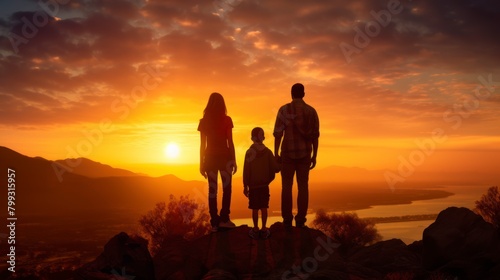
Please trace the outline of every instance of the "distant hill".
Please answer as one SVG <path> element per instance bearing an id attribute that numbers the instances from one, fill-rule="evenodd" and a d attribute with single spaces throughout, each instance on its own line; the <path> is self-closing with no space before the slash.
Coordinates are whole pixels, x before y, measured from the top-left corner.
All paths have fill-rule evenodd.
<path id="1" fill-rule="evenodd" d="M 453 172 L 448 170 L 444 171 L 434 171 L 422 170 L 418 167 L 414 167 L 414 172 L 409 176 L 402 175 L 396 170 L 371 170 L 355 167 L 330 166 L 325 168 L 317 169 L 312 170 L 310 174 L 310 181 L 322 183 L 326 182 L 341 183 L 373 183 L 387 185 L 386 174 L 390 173 L 394 176 L 400 176 L 402 180 L 398 182 L 399 187 L 404 187 L 411 188 L 425 186 L 430 187 L 438 185 L 466 184 L 477 185 L 496 185 L 500 178 L 500 173 L 496 174 L 487 173 L 485 172 L 481 173 L 470 171 Z"/>
<path id="2" fill-rule="evenodd" d="M 65 166 L 70 169 L 72 173 L 94 178 L 103 177 L 119 177 L 136 176 L 140 176 L 141 174 L 136 173 L 123 169 L 115 168 L 108 165 L 97 162 L 84 158 L 78 158 L 74 159 L 56 160 L 55 163 Z M 72 168 L 68 165 L 67 161 L 72 162 L 78 162 L 78 165 L 76 167 Z"/>
<path id="3" fill-rule="evenodd" d="M 39 157 L 28 157 L 5 147 L 0 147 L 0 169 L 12 168 L 16 170 L 16 212 L 30 214 L 70 215 L 76 213 L 96 213 L 101 216 L 117 210 L 143 213 L 152 209 L 157 202 L 168 201 L 170 195 L 179 196 L 188 195 L 201 205 L 207 204 L 207 181 L 184 181 L 173 175 L 167 175 L 160 177 L 151 177 L 116 168 L 86 159 L 71 159 L 60 161 L 52 161 Z M 310 205 L 312 209 L 324 208 L 333 211 L 343 211 L 368 208 L 373 205 L 384 205 L 406 203 L 419 199 L 429 199 L 450 196 L 450 193 L 438 190 L 422 190 L 421 187 L 436 185 L 414 185 L 414 190 L 409 189 L 408 185 L 394 192 L 389 189 L 379 172 L 356 168 L 334 167 L 315 170 L 311 173 L 310 194 Z M 248 200 L 242 193 L 243 188 L 241 178 L 233 178 L 233 190 L 231 210 L 232 217 L 246 217 L 248 213 Z M 279 215 L 281 191 L 281 181 L 279 177 L 270 184 L 271 193 L 270 212 Z M 0 192 L 0 198 L 5 201 L 7 192 Z M 324 182 L 317 181 L 321 174 L 326 178 Z"/>
<path id="4" fill-rule="evenodd" d="M 0 147 L 0 170 L 14 169 L 16 176 L 16 214 L 69 214 L 77 212 L 101 212 L 103 216 L 107 211 L 116 210 L 130 210 L 136 212 L 144 212 L 153 208 L 156 203 L 162 201 L 168 201 L 170 193 L 176 196 L 188 194 L 192 197 L 199 197 L 203 195 L 206 184 L 194 181 L 190 182 L 184 181 L 173 175 L 167 175 L 156 178 L 138 175 L 129 171 L 117 169 L 85 159 L 81 161 L 83 167 L 73 166 L 73 170 L 78 170 L 79 174 L 66 166 L 61 165 L 61 161 L 52 161 L 39 157 L 29 157 L 18 153 L 6 147 Z M 5 202 L 7 193 L 0 192 L 0 198 Z"/>
<path id="5" fill-rule="evenodd" d="M 57 187 L 61 185 L 60 178 L 56 173 L 53 166 L 53 162 L 40 157 L 29 157 L 21 154 L 8 148 L 0 146 L 0 167 L 4 170 L 11 168 L 15 170 L 16 172 L 17 191 L 21 193 L 27 191 L 37 193 L 48 189 L 51 187 Z M 70 172 L 65 172 L 61 171 L 63 180 L 66 184 L 84 179 L 86 177 Z"/>
<path id="6" fill-rule="evenodd" d="M 310 174 L 310 180 L 318 182 L 381 182 L 385 182 L 383 170 L 368 170 L 363 168 L 355 167 L 329 166 L 328 167 L 319 169 L 314 169 Z"/>

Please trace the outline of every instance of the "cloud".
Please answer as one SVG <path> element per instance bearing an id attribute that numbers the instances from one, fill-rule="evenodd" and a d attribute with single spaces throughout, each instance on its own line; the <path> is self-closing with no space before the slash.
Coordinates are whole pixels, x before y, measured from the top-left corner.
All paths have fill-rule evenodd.
<path id="1" fill-rule="evenodd" d="M 170 98 L 172 104 L 204 103 L 210 91 L 220 91 L 233 103 L 229 107 L 241 114 L 240 118 L 266 122 L 273 109 L 288 101 L 290 85 L 298 81 L 306 83 L 307 101 L 318 108 L 328 129 L 341 132 L 347 137 L 362 137 L 368 135 L 423 135 L 434 127 L 445 125 L 442 115 L 469 94 L 479 83 L 476 77 L 492 73 L 494 80 L 500 80 L 500 57 L 496 54 L 500 46 L 500 39 L 494 35 L 500 23 L 500 4 L 494 1 L 451 0 L 430 2 L 414 1 L 273 1 L 125 1 L 75 1 L 70 5 L 60 7 L 59 15 L 47 17 L 47 21 L 28 42 L 20 44 L 18 53 L 14 53 L 10 38 L 13 33 L 21 36 L 27 20 L 33 19 L 37 11 L 18 11 L 0 20 L 0 97 L 2 104 L 0 125 L 22 125 L 89 122 L 116 115 L 111 108 L 114 101 L 129 97 L 134 87 L 142 84 L 146 67 L 159 65 L 169 77 L 148 93 L 137 114 L 152 110 L 159 113 L 162 98 Z M 483 128 L 481 121 L 499 123 L 495 112 L 499 97 L 493 95 L 474 111 L 476 117 L 465 120 L 481 133 L 495 134 Z M 367 25 L 374 24 L 380 16 L 390 16 L 390 22 L 380 23 L 375 36 L 366 35 Z M 349 64 L 340 46 L 342 42 L 358 48 Z M 247 104 L 258 101 L 266 116 L 258 116 Z M 356 44 L 359 29 L 370 41 L 364 48 Z M 199 111 L 180 112 L 173 108 L 170 114 L 199 117 Z M 390 14 L 387 7 L 391 3 L 400 3 L 400 12 Z M 144 118 L 158 120 L 155 116 L 145 114 Z M 474 129 L 464 128 L 463 132 L 474 133 Z"/>

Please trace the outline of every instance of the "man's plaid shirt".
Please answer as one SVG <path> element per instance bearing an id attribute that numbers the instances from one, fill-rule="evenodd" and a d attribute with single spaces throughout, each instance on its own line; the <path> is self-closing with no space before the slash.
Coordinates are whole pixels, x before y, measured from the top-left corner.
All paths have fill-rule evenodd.
<path id="1" fill-rule="evenodd" d="M 281 156 L 293 159 L 298 159 L 312 156 L 312 140 L 319 138 L 319 119 L 316 110 L 312 107 L 308 105 L 301 99 L 293 99 L 293 101 L 281 107 L 278 112 L 273 135 L 276 137 L 280 137 L 284 136 L 281 147 Z"/>

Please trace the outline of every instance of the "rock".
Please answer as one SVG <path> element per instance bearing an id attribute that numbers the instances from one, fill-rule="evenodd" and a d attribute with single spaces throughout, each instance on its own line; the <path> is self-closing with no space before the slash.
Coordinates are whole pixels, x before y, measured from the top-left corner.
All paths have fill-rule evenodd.
<path id="1" fill-rule="evenodd" d="M 212 269 L 201 279 L 204 280 L 236 280 L 239 279 L 230 272 L 220 269 Z"/>
<path id="2" fill-rule="evenodd" d="M 384 277 L 383 273 L 380 272 L 376 270 L 369 268 L 357 263 L 351 262 L 347 262 L 346 264 L 346 268 L 349 273 L 349 279 L 383 279 Z"/>
<path id="3" fill-rule="evenodd" d="M 169 238 L 152 260 L 147 249 L 147 242 L 141 238 L 133 238 L 124 233 L 119 234 L 111 239 L 106 245 L 103 253 L 92 262 L 78 270 L 78 278 L 94 280 L 101 279 L 110 279 L 110 275 L 114 275 L 118 279 L 155 279 L 159 280 L 176 279 L 318 279 L 471 279 L 497 279 L 500 274 L 500 242 L 498 234 L 491 224 L 486 223 L 481 217 L 464 208 L 448 208 L 440 213 L 436 221 L 425 230 L 423 240 L 407 245 L 399 239 L 386 240 L 366 247 L 351 248 L 340 255 L 341 247 L 320 231 L 309 228 L 285 228 L 282 223 L 275 223 L 270 227 L 271 237 L 266 240 L 253 240 L 248 235 L 249 227 L 245 225 L 210 234 L 191 241 L 186 241 L 180 236 Z"/>
<path id="4" fill-rule="evenodd" d="M 421 256 L 423 251 L 423 244 L 422 240 L 417 240 L 419 241 L 415 241 L 407 246 L 407 249 Z"/>
<path id="5" fill-rule="evenodd" d="M 104 247 L 104 251 L 93 261 L 80 268 L 76 273 L 83 279 L 109 279 L 114 276 L 118 279 L 122 279 L 147 280 L 155 278 L 153 262 L 152 258 L 148 250 L 147 241 L 140 237 L 131 237 L 125 233 L 121 232 L 108 241 Z"/>
<path id="6" fill-rule="evenodd" d="M 346 275 L 343 261 L 336 252 L 338 245 L 332 242 L 320 231 L 308 228 L 294 228 L 287 230 L 282 223 L 276 223 L 270 227 L 271 237 L 266 240 L 253 240 L 248 236 L 249 226 L 241 226 L 228 230 L 210 234 L 189 242 L 169 242 L 167 248 L 155 256 L 156 274 L 158 280 L 167 279 L 229 279 L 233 276 L 237 279 L 281 279 L 284 275 L 292 279 L 298 274 L 314 279 L 315 275 Z"/>
<path id="7" fill-rule="evenodd" d="M 192 247 L 182 236 L 174 236 L 167 240 L 168 243 L 163 245 L 160 251 L 155 255 L 153 259 L 155 266 L 156 279 L 191 279 L 200 278 L 207 271 L 203 269 L 201 261 L 196 259 L 197 255 L 193 254 L 191 255 L 190 250 L 186 249 Z"/>
<path id="8" fill-rule="evenodd" d="M 499 264 L 499 259 L 500 241 L 497 233 L 492 225 L 484 221 L 482 217 L 465 208 L 450 207 L 440 213 L 434 223 L 424 230 L 423 237 L 423 263 L 425 268 L 429 270 L 437 270 L 466 279 L 485 279 L 492 275 L 491 269 Z"/>
<path id="9" fill-rule="evenodd" d="M 332 270 L 323 269 L 325 270 L 320 270 L 311 275 L 308 279 L 313 280 L 350 280 L 354 278 L 350 277 L 348 273 Z"/>
<path id="10" fill-rule="evenodd" d="M 421 257 L 416 253 L 411 251 L 405 243 L 399 239 L 392 239 L 390 240 L 382 241 L 367 247 L 361 247 L 356 250 L 348 257 L 348 261 L 355 263 L 363 267 L 371 269 L 385 275 L 391 272 L 395 272 L 416 271 L 420 269 Z"/>

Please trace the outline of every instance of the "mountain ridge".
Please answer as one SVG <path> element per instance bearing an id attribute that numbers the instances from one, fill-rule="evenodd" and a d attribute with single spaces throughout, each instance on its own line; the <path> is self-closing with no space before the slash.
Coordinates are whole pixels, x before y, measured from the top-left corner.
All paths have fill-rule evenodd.
<path id="1" fill-rule="evenodd" d="M 96 210 L 108 211 L 112 209 L 125 208 L 132 209 L 136 212 L 144 212 L 153 208 L 156 203 L 167 200 L 171 194 L 178 196 L 185 194 L 186 189 L 192 192 L 202 193 L 203 182 L 185 181 L 173 175 L 169 174 L 157 178 L 138 174 L 134 176 L 112 176 L 119 173 L 129 175 L 133 172 L 123 172 L 119 169 L 103 167 L 104 165 L 88 160 L 87 164 L 96 166 L 100 171 L 101 177 L 90 177 L 75 173 L 55 161 L 51 161 L 41 157 L 32 157 L 26 156 L 6 147 L 0 146 L 0 167 L 4 170 L 8 168 L 15 170 L 16 178 L 16 211 L 22 214 L 45 213 L 58 213 L 62 215 L 77 212 Z M 6 193 L 2 192 L 0 198 L 5 197 Z M 103 175 L 102 170 L 109 172 Z"/>
<path id="2" fill-rule="evenodd" d="M 53 161 L 54 163 L 66 166 L 70 169 L 72 173 L 94 178 L 103 177 L 116 177 L 139 176 L 146 176 L 148 175 L 136 173 L 125 169 L 112 167 L 110 165 L 94 161 L 83 157 L 77 158 L 71 158 Z M 80 163 L 74 167 L 69 167 L 66 163 L 68 160 L 73 161 L 77 161 Z"/>
<path id="3" fill-rule="evenodd" d="M 18 186 L 16 202 L 19 207 L 19 211 L 27 213 L 57 213 L 61 215 L 65 215 L 76 212 L 83 213 L 87 211 L 100 212 L 112 216 L 111 212 L 117 209 L 127 209 L 135 215 L 143 214 L 153 208 L 159 202 L 167 202 L 171 196 L 188 196 L 201 205 L 206 204 L 208 199 L 208 185 L 206 181 L 189 181 L 183 180 L 171 174 L 158 177 L 153 177 L 141 175 L 133 176 L 104 176 L 113 175 L 123 171 L 90 160 L 86 163 L 110 173 L 99 172 L 100 177 L 90 177 L 74 173 L 69 169 L 56 162 L 37 157 L 28 157 L 3 146 L 0 150 L 0 168 L 13 167 L 16 171 L 16 182 Z M 453 194 L 442 190 L 428 189 L 429 184 L 409 184 L 391 190 L 383 180 L 372 184 L 361 181 L 320 183 L 310 180 L 310 199 L 311 211 L 324 208 L 330 211 L 350 211 L 368 208 L 375 205 L 408 204 L 415 200 L 421 200 L 446 197 Z M 233 177 L 232 184 L 233 189 L 231 213 L 232 217 L 246 217 L 248 213 L 248 200 L 242 193 L 243 188 L 241 178 Z M 278 179 L 270 183 L 270 210 L 279 212 L 281 192 L 280 180 Z M 352 168 L 356 172 L 368 172 L 360 168 Z M 0 198 L 7 194 L 1 193 Z M 77 162 L 71 162 L 75 167 Z M 330 170 L 329 176 L 333 175 Z"/>

